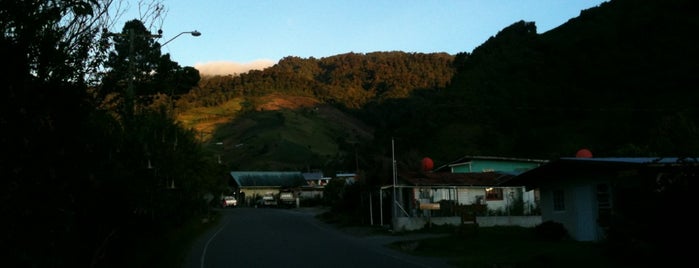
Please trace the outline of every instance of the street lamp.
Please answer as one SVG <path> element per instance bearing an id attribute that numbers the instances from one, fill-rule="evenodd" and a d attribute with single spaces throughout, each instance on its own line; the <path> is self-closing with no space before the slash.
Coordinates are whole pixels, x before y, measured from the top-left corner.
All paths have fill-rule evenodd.
<path id="1" fill-rule="evenodd" d="M 222 152 L 219 152 L 218 156 L 217 154 L 218 159 L 217 163 L 220 164 L 222 163 L 221 158 L 221 156 Z M 222 147 L 223 148 L 224 143 L 221 141 L 217 142 L 216 145 L 218 145 Z"/>
<path id="2" fill-rule="evenodd" d="M 197 37 L 201 35 L 201 33 L 196 30 L 192 31 L 188 31 L 182 32 L 178 34 L 172 38 L 168 40 L 162 44 L 161 45 L 162 48 L 164 46 L 176 38 L 183 34 L 189 33 L 190 34 L 195 37 Z"/>

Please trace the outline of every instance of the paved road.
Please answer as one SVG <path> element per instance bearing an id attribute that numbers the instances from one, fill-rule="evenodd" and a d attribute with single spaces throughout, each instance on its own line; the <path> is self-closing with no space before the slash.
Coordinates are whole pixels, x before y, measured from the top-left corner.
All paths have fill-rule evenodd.
<path id="1" fill-rule="evenodd" d="M 184 267 L 188 268 L 219 267 L 330 267 L 334 268 L 351 267 L 399 267 L 403 268 L 418 267 L 450 267 L 445 260 L 412 256 L 385 247 L 386 244 L 399 239 L 411 239 L 407 237 L 395 236 L 357 236 L 348 234 L 315 219 L 313 211 L 292 209 L 250 208 L 223 209 L 223 216 L 219 225 L 204 235 L 195 243 Z"/>

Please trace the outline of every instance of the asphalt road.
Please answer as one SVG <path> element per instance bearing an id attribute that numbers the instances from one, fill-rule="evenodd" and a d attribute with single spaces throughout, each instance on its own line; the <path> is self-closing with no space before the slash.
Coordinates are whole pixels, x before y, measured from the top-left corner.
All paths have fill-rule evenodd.
<path id="1" fill-rule="evenodd" d="M 348 234 L 318 220 L 314 216 L 318 211 L 297 209 L 251 208 L 224 209 L 219 226 L 210 230 L 195 243 L 185 264 L 185 268 L 224 267 L 330 267 L 334 268 L 349 267 L 399 267 L 403 268 L 418 267 L 450 267 L 445 260 L 407 255 L 386 247 L 388 243 L 401 239 L 413 239 L 413 237 L 383 235 L 375 236 L 359 236 Z"/>

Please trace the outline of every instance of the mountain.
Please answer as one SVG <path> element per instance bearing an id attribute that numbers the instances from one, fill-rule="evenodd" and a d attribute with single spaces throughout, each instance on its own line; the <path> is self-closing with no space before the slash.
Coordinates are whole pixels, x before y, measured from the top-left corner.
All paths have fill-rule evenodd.
<path id="1" fill-rule="evenodd" d="M 414 114 L 429 116 L 393 131 L 410 134 L 409 130 L 424 129 L 428 124 L 437 126 L 429 137 L 422 135 L 404 137 L 409 140 L 429 140 L 417 149 L 432 157 L 438 162 L 461 155 L 483 154 L 550 159 L 562 156 L 573 156 L 580 148 L 588 148 L 597 156 L 619 156 L 694 155 L 699 147 L 698 141 L 696 104 L 699 99 L 696 70 L 699 62 L 696 39 L 687 36 L 699 26 L 698 19 L 692 12 L 697 6 L 696 2 L 679 0 L 665 1 L 643 1 L 613 0 L 583 11 L 581 15 L 550 31 L 538 34 L 534 22 L 519 21 L 505 28 L 470 53 L 457 54 L 453 65 L 458 68 L 450 85 L 433 97 Z"/>
<path id="2" fill-rule="evenodd" d="M 360 149 L 373 141 L 374 128 L 353 116 L 351 111 L 369 103 L 381 103 L 393 99 L 406 98 L 416 89 L 433 89 L 446 86 L 453 74 L 452 56 L 444 53 L 421 54 L 392 51 L 363 54 L 349 53 L 320 59 L 291 57 L 284 58 L 277 64 L 264 70 L 233 76 L 204 77 L 198 87 L 180 99 L 178 120 L 187 127 L 196 129 L 204 140 L 211 155 L 221 158 L 230 168 L 240 170 L 299 170 L 322 169 L 330 172 L 355 170 L 359 161 L 356 157 Z"/>
<path id="3" fill-rule="evenodd" d="M 272 67 L 240 76 L 209 78 L 182 100 L 181 106 L 190 109 L 218 107 L 237 98 L 238 110 L 225 116 L 214 137 L 230 137 L 230 143 L 256 145 L 240 155 L 231 166 L 241 168 L 303 168 L 364 169 L 379 173 L 386 168 L 386 159 L 391 157 L 391 141 L 396 141 L 398 158 L 409 167 L 423 156 L 430 156 L 438 165 L 464 155 L 494 155 L 550 159 L 561 156 L 572 156 L 579 148 L 588 148 L 597 156 L 619 156 L 688 155 L 699 150 L 698 114 L 695 105 L 699 99 L 699 92 L 695 89 L 699 59 L 695 48 L 699 45 L 691 35 L 699 25 L 698 19 L 692 12 L 698 5 L 688 0 L 648 1 L 614 0 L 583 11 L 579 16 L 548 32 L 537 34 L 535 22 L 518 21 L 505 28 L 471 52 L 454 55 L 389 52 L 362 54 L 350 53 L 322 59 L 289 57 Z M 292 97 L 305 97 L 313 100 L 313 105 L 268 110 L 269 95 L 279 103 Z M 321 106 L 364 123 L 347 127 L 336 120 L 327 122 L 315 108 Z M 354 135 L 350 129 L 361 129 L 374 135 Z M 248 164 L 259 159 L 270 166 Z M 234 154 L 234 150 L 227 147 L 227 154 Z"/>

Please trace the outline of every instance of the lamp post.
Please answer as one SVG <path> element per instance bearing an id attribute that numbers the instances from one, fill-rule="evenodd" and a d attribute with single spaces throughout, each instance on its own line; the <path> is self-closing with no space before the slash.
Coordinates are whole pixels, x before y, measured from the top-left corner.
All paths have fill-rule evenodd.
<path id="1" fill-rule="evenodd" d="M 178 34 L 166 41 L 162 44 L 159 46 L 163 47 L 167 44 L 183 34 L 184 34 L 188 33 L 195 37 L 201 36 L 201 32 L 200 32 L 196 30 L 192 31 L 185 31 Z M 170 101 L 170 108 L 172 113 L 174 114 L 175 108 L 175 104 L 173 100 L 174 96 L 174 88 L 171 88 Z"/>
<path id="2" fill-rule="evenodd" d="M 196 30 L 192 31 L 188 31 L 182 32 L 173 37 L 162 44 L 161 43 L 161 47 L 164 46 L 175 39 L 183 34 L 189 33 L 190 34 L 195 37 L 197 37 L 201 35 L 201 33 Z"/>
<path id="3" fill-rule="evenodd" d="M 223 147 L 224 143 L 221 141 L 220 141 L 215 144 L 222 147 L 221 152 L 219 152 L 218 156 L 217 154 L 218 159 L 217 163 L 220 164 L 222 163 L 221 158 L 222 151 L 226 148 Z"/>

